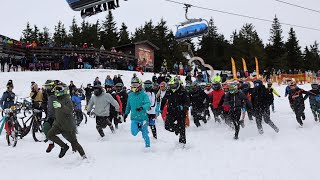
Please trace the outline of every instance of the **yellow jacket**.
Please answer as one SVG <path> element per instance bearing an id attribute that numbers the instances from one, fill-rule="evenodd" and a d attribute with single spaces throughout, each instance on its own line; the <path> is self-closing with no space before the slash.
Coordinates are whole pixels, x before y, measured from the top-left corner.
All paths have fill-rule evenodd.
<path id="1" fill-rule="evenodd" d="M 272 87 L 270 87 L 266 86 L 266 87 L 268 90 L 272 89 L 272 91 L 276 96 L 280 97 L 280 96 L 276 90 Z"/>

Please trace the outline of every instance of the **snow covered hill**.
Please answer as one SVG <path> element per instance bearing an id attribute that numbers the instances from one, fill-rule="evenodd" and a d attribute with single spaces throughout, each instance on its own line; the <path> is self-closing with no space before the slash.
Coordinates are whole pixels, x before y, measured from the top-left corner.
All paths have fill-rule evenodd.
<path id="1" fill-rule="evenodd" d="M 158 137 L 157 141 L 151 138 L 151 151 L 144 151 L 144 143 L 140 133 L 136 138 L 130 134 L 130 121 L 120 125 L 115 135 L 111 133 L 109 129 L 105 129 L 106 138 L 101 140 L 95 128 L 95 119 L 89 119 L 87 125 L 81 125 L 79 129 L 78 140 L 83 147 L 88 157 L 88 162 L 82 161 L 79 155 L 68 151 L 64 158 L 58 159 L 60 149 L 57 145 L 49 155 L 45 151 L 47 144 L 34 142 L 31 134 L 19 141 L 16 148 L 8 147 L 6 143 L 4 133 L 0 137 L 0 179 L 59 180 L 66 179 L 71 180 L 75 179 L 88 180 L 142 180 L 221 180 L 315 180 L 319 179 L 320 145 L 320 131 L 319 122 L 315 122 L 309 107 L 310 102 L 306 101 L 306 118 L 304 128 L 299 128 L 287 99 L 283 97 L 279 98 L 275 97 L 275 104 L 276 112 L 271 114 L 271 118 L 280 129 L 280 133 L 276 134 L 269 126 L 263 124 L 265 134 L 259 135 L 254 121 L 245 120 L 246 127 L 240 130 L 239 141 L 233 140 L 233 131 L 224 124 L 217 124 L 212 120 L 198 129 L 192 122 L 191 127 L 187 129 L 187 146 L 183 150 L 177 145 L 178 137 L 164 130 L 162 119 L 157 120 Z M 14 84 L 14 92 L 21 98 L 29 96 L 30 81 L 34 81 L 41 86 L 47 79 L 59 79 L 68 84 L 71 79 L 78 86 L 93 82 L 96 75 L 103 81 L 107 75 L 123 74 L 124 85 L 128 86 L 133 72 L 104 70 L 71 70 L 69 71 L 30 72 L 1 73 L 0 80 L 0 92 L 4 91 L 7 80 L 12 79 Z M 283 96 L 285 87 L 274 85 L 277 91 Z M 147 73 L 143 76 L 138 74 L 143 80 L 151 79 L 152 74 Z M 301 87 L 309 91 L 311 85 L 306 85 Z"/>

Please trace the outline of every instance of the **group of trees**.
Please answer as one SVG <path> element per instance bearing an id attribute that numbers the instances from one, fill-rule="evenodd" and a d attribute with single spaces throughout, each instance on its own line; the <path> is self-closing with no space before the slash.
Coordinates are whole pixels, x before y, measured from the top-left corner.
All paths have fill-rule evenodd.
<path id="1" fill-rule="evenodd" d="M 238 31 L 234 31 L 231 36 L 230 40 L 227 40 L 223 34 L 218 32 L 218 28 L 215 25 L 213 19 L 210 19 L 209 24 L 210 28 L 208 33 L 199 39 L 198 44 L 194 44 L 191 40 L 187 41 L 192 47 L 196 55 L 202 57 L 207 63 L 212 65 L 216 69 L 231 69 L 230 57 L 236 58 L 236 64 L 238 68 L 242 66 L 241 58 L 246 59 L 248 68 L 252 71 L 255 67 L 254 57 L 258 57 L 260 68 L 291 69 L 298 69 L 317 70 L 320 65 L 319 44 L 315 41 L 313 45 L 305 47 L 302 51 L 295 32 L 292 27 L 288 33 L 288 39 L 284 40 L 281 25 L 277 17 L 275 17 L 270 32 L 270 37 L 268 42 L 265 46 L 252 24 L 246 24 Z M 88 22 L 84 21 L 79 25 L 74 18 L 68 32 L 65 26 L 60 20 L 55 27 L 54 32 L 51 36 L 47 27 L 40 30 L 35 24 L 32 28 L 29 23 L 23 33 L 21 40 L 25 42 L 28 41 L 35 41 L 39 44 L 46 42 L 51 42 L 58 46 L 71 43 L 74 45 L 79 45 L 85 43 L 92 44 L 96 47 L 103 45 L 107 50 L 112 47 L 131 43 L 144 40 L 148 40 L 158 46 L 160 50 L 155 52 L 155 69 L 159 70 L 163 59 L 167 60 L 169 68 L 176 62 L 187 62 L 182 53 L 187 50 L 184 44 L 177 42 L 174 38 L 174 34 L 172 30 L 168 28 L 166 21 L 162 19 L 156 24 L 150 20 L 140 27 L 136 28 L 134 32 L 130 33 L 125 23 L 122 23 L 119 30 L 111 12 L 109 12 L 105 19 L 92 24 Z"/>

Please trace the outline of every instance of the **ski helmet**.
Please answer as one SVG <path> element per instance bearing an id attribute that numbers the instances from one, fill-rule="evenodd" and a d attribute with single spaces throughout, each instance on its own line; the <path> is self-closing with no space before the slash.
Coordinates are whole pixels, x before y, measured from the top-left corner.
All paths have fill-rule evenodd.
<path id="1" fill-rule="evenodd" d="M 172 92 L 176 92 L 180 87 L 180 83 L 178 79 L 174 77 L 172 78 L 171 79 L 168 84 L 170 88 L 170 89 Z"/>
<path id="2" fill-rule="evenodd" d="M 153 82 L 149 80 L 147 80 L 143 83 L 145 84 L 143 85 L 145 90 L 148 91 L 152 90 L 153 86 Z"/>
<path id="3" fill-rule="evenodd" d="M 187 82 L 185 88 L 187 92 L 190 92 L 191 90 L 191 86 L 190 82 Z"/>
<path id="4" fill-rule="evenodd" d="M 221 88 L 221 83 L 217 82 L 214 82 L 213 85 L 212 85 L 214 90 L 220 90 Z"/>
<path id="5" fill-rule="evenodd" d="M 319 89 L 319 85 L 317 83 L 313 83 L 312 82 L 311 87 L 313 90 L 318 90 Z"/>
<path id="6" fill-rule="evenodd" d="M 131 90 L 134 92 L 139 92 L 142 88 L 142 82 L 139 78 L 135 77 L 136 78 L 132 78 L 131 83 Z"/>
<path id="7" fill-rule="evenodd" d="M 223 87 L 224 91 L 225 92 L 229 92 L 229 87 L 226 83 Z"/>
<path id="8" fill-rule="evenodd" d="M 229 87 L 229 91 L 231 94 L 235 94 L 238 90 L 238 89 L 237 85 L 233 84 L 230 84 Z"/>
<path id="9" fill-rule="evenodd" d="M 44 86 L 46 91 L 48 95 L 54 95 L 54 91 L 55 83 L 53 80 L 47 80 L 43 86 Z"/>
<path id="10" fill-rule="evenodd" d="M 250 83 L 246 82 L 245 82 L 242 87 L 243 87 L 244 90 L 249 90 L 250 88 Z"/>
<path id="11" fill-rule="evenodd" d="M 206 85 L 206 87 L 205 87 L 208 92 L 212 87 L 212 83 L 208 82 Z"/>
<path id="12" fill-rule="evenodd" d="M 191 90 L 192 92 L 196 92 L 198 90 L 199 86 L 199 84 L 198 83 L 194 81 L 194 82 L 191 83 Z"/>
<path id="13" fill-rule="evenodd" d="M 95 97 L 96 96 L 100 96 L 102 94 L 103 90 L 102 86 L 100 85 L 96 85 L 94 86 L 93 87 Z"/>
<path id="14" fill-rule="evenodd" d="M 55 94 L 57 97 L 65 95 L 69 93 L 69 89 L 67 85 L 63 83 L 60 82 L 60 83 L 55 86 L 54 89 Z"/>
<path id="15" fill-rule="evenodd" d="M 124 83 L 117 83 L 115 87 L 116 87 L 116 91 L 118 92 L 122 91 L 124 85 L 122 84 Z"/>
<path id="16" fill-rule="evenodd" d="M 160 83 L 160 88 L 163 92 L 164 91 L 168 88 L 167 87 L 166 81 L 165 83 L 164 81 Z"/>
<path id="17" fill-rule="evenodd" d="M 255 88 L 259 88 L 263 86 L 263 82 L 260 80 L 255 80 L 254 83 Z"/>
<path id="18" fill-rule="evenodd" d="M 269 81 L 268 80 L 267 85 L 269 88 L 272 87 L 272 83 L 273 82 Z"/>

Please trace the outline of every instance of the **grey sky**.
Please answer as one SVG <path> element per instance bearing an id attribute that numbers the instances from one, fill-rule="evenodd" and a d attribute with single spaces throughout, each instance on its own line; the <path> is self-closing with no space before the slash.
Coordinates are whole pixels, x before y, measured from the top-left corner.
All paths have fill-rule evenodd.
<path id="1" fill-rule="evenodd" d="M 55 26 L 60 19 L 68 28 L 74 15 L 79 24 L 82 20 L 80 16 L 80 12 L 76 12 L 71 10 L 65 0 L 0 0 L 1 7 L 0 15 L 1 19 L 0 34 L 19 39 L 22 31 L 25 27 L 28 20 L 31 24 L 35 24 L 42 29 L 46 25 L 52 33 Z M 205 7 L 258 17 L 272 20 L 276 13 L 281 22 L 294 24 L 311 27 L 320 29 L 320 25 L 318 19 L 320 18 L 320 14 L 286 5 L 280 3 L 273 0 L 175 0 L 177 1 L 190 3 Z M 115 18 L 119 26 L 123 21 L 127 24 L 131 33 L 137 27 L 143 24 L 147 20 L 151 19 L 156 23 L 163 17 L 168 23 L 169 27 L 174 28 L 177 23 L 184 20 L 184 9 L 179 5 L 169 3 L 163 0 L 129 0 L 125 2 L 120 0 L 120 7 L 114 11 Z M 239 30 L 245 23 L 253 23 L 264 43 L 268 41 L 271 24 L 269 23 L 219 13 L 210 11 L 202 10 L 195 8 L 190 8 L 190 17 L 200 17 L 208 19 L 213 17 L 220 33 L 224 34 L 228 40 L 231 34 L 235 29 Z M 312 44 L 316 40 L 320 43 L 320 32 L 306 29 L 294 28 L 297 34 L 301 47 Z M 316 0 L 286 0 L 286 1 L 315 9 L 320 8 L 320 1 Z M 90 22 L 95 22 L 97 19 L 104 20 L 106 13 L 102 13 L 94 17 L 86 18 Z M 283 26 L 285 40 L 287 38 L 287 34 L 290 27 Z"/>

